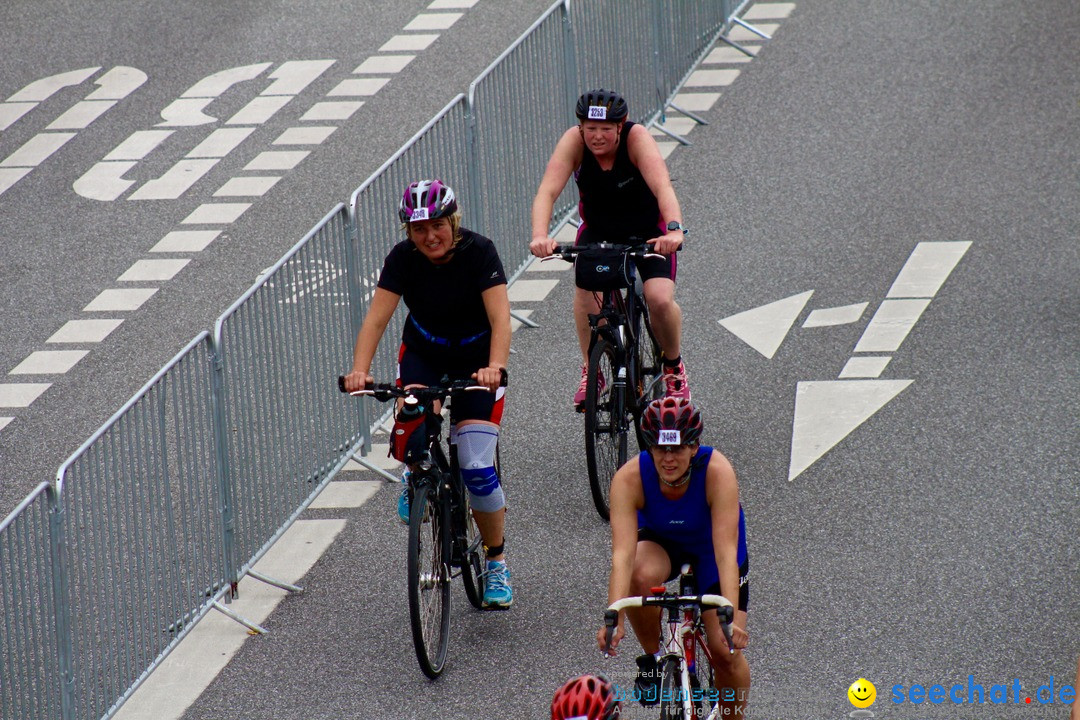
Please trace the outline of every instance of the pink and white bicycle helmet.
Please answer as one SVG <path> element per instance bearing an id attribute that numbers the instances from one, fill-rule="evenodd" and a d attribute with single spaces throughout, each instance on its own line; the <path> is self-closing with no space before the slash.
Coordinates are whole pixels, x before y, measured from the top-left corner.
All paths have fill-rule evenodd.
<path id="1" fill-rule="evenodd" d="M 399 204 L 399 217 L 402 223 L 416 222 L 450 216 L 457 210 L 457 205 L 455 193 L 448 185 L 437 179 L 414 181 L 407 187 Z"/>

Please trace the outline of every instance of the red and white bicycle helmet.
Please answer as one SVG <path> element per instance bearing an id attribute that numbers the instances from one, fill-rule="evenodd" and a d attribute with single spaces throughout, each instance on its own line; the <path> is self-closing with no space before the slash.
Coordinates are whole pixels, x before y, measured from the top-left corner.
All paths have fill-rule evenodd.
<path id="1" fill-rule="evenodd" d="M 690 401 L 682 398 L 668 397 L 651 401 L 641 416 L 641 434 L 647 446 L 660 445 L 676 445 L 693 444 L 699 441 L 703 428 L 701 414 Z"/>
<path id="2" fill-rule="evenodd" d="M 402 223 L 408 223 L 434 219 L 452 215 L 457 209 L 457 205 L 455 193 L 448 185 L 437 179 L 415 181 L 407 187 L 399 204 L 399 217 Z"/>
<path id="3" fill-rule="evenodd" d="M 611 682 L 602 674 L 589 674 L 571 678 L 554 694 L 551 707 L 551 720 L 615 720 L 620 717 L 622 702 L 616 699 Z"/>

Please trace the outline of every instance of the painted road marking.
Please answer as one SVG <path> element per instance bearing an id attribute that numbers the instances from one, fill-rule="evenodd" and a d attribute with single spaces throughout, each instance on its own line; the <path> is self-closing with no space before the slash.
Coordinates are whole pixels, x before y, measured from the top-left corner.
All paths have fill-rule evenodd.
<path id="1" fill-rule="evenodd" d="M 225 122 L 226 125 L 259 125 L 266 122 L 293 99 L 292 96 L 273 96 L 269 97 L 256 97 Z"/>
<path id="2" fill-rule="evenodd" d="M 802 327 L 807 328 L 833 326 L 858 322 L 869 303 L 866 302 L 833 308 L 825 308 L 812 311 L 804 322 Z"/>
<path id="3" fill-rule="evenodd" d="M 136 288 L 131 289 L 105 289 L 93 300 L 83 308 L 83 312 L 120 312 L 136 310 L 157 292 L 157 288 Z"/>
<path id="4" fill-rule="evenodd" d="M 327 101 L 314 104 L 299 120 L 304 121 L 342 121 L 348 119 L 363 105 L 363 101 L 353 102 L 335 102 Z"/>
<path id="5" fill-rule="evenodd" d="M 277 170 L 284 171 L 291 170 L 309 155 L 310 151 L 305 150 L 301 151 L 263 151 L 248 163 L 243 169 L 258 171 Z"/>
<path id="6" fill-rule="evenodd" d="M 281 178 L 272 176 L 251 176 L 249 177 L 234 177 L 229 180 L 214 193 L 214 197 L 260 197 L 270 190 Z"/>
<path id="7" fill-rule="evenodd" d="M 178 161 L 160 177 L 146 182 L 130 196 L 128 200 L 152 200 L 177 199 L 187 191 L 219 162 L 220 158 L 210 159 L 183 159 Z"/>
<path id="8" fill-rule="evenodd" d="M 788 18 L 795 7 L 795 3 L 787 2 L 756 2 L 740 17 L 749 22 L 755 20 L 775 20 Z"/>
<path id="9" fill-rule="evenodd" d="M 353 70 L 353 74 L 392 74 L 400 72 L 404 67 L 416 57 L 415 55 L 377 55 L 365 59 L 358 67 Z"/>
<path id="10" fill-rule="evenodd" d="M 63 88 L 80 84 L 98 71 L 101 67 L 90 67 L 54 75 L 37 80 L 29 84 L 8 98 L 4 105 L 13 105 L 6 112 L 0 113 L 0 130 L 4 130 L 30 110 Z"/>
<path id="11" fill-rule="evenodd" d="M 308 507 L 315 509 L 355 508 L 360 506 L 377 493 L 384 483 L 380 481 L 331 481 Z"/>
<path id="12" fill-rule="evenodd" d="M 145 130 L 135 132 L 121 143 L 102 159 L 106 161 L 119 161 L 132 160 L 136 161 L 142 159 L 176 131 L 170 130 Z"/>
<path id="13" fill-rule="evenodd" d="M 218 230 L 212 230 L 198 231 L 184 230 L 182 231 L 172 231 L 166 234 L 155 246 L 151 248 L 150 252 L 162 252 L 166 253 L 177 252 L 200 252 L 208 246 L 222 232 Z"/>
<path id="14" fill-rule="evenodd" d="M 15 419 L 12 417 L 0 417 L 0 431 Z"/>
<path id="15" fill-rule="evenodd" d="M 740 71 L 736 69 L 700 69 L 693 71 L 684 84 L 684 87 L 696 87 L 727 86 L 733 83 L 738 76 Z"/>
<path id="16" fill-rule="evenodd" d="M 747 63 L 754 59 L 753 56 L 748 55 L 733 47 L 725 45 L 725 46 L 714 48 L 701 63 L 705 64 Z M 755 53 L 760 50 L 760 46 L 756 46 L 742 45 L 748 50 Z"/>
<path id="17" fill-rule="evenodd" d="M 318 145 L 325 141 L 337 128 L 325 126 L 310 126 L 308 127 L 295 127 L 286 129 L 272 144 L 277 145 Z"/>
<path id="18" fill-rule="evenodd" d="M 544 300 L 558 283 L 558 279 L 519 279 L 508 288 L 508 295 L 511 302 L 536 302 Z"/>
<path id="19" fill-rule="evenodd" d="M 0 168 L 0 195 L 14 185 L 34 168 L 18 168 L 14 169 Z"/>
<path id="20" fill-rule="evenodd" d="M 336 60 L 325 59 L 312 61 L 289 61 L 282 63 L 280 67 L 269 75 L 276 80 L 266 89 L 261 94 L 265 96 L 280 95 L 295 96 L 304 90 L 327 70 L 336 63 Z"/>
<path id="21" fill-rule="evenodd" d="M 121 282 L 143 282 L 166 281 L 171 279 L 190 262 L 190 259 L 140 259 L 133 263 L 116 281 Z"/>
<path id="22" fill-rule="evenodd" d="M 376 94 L 385 84 L 389 82 L 390 78 L 378 77 L 371 78 L 355 78 L 345 79 L 326 94 L 330 97 L 353 96 L 370 96 Z"/>
<path id="23" fill-rule="evenodd" d="M 184 219 L 180 224 L 230 224 L 242 215 L 252 205 L 245 203 L 207 203 L 201 205 Z"/>
<path id="24" fill-rule="evenodd" d="M 768 359 L 772 358 L 814 292 L 810 290 L 721 319 L 719 323 L 752 348 Z"/>
<path id="25" fill-rule="evenodd" d="M 186 158 L 223 158 L 235 149 L 246 139 L 251 135 L 255 128 L 246 127 L 244 128 L 220 128 L 213 131 L 208 137 L 187 153 Z"/>
<path id="26" fill-rule="evenodd" d="M 849 359 L 839 375 L 840 379 L 853 378 L 878 378 L 891 360 L 891 356 L 857 356 Z"/>
<path id="27" fill-rule="evenodd" d="M 0 383 L 0 407 L 9 408 L 27 407 L 50 387 L 52 383 Z"/>
<path id="28" fill-rule="evenodd" d="M 449 28 L 454 24 L 462 17 L 463 13 L 446 12 L 448 13 L 422 13 L 413 18 L 402 30 L 409 31 L 444 30 Z"/>
<path id="29" fill-rule="evenodd" d="M 933 298 L 971 245 L 971 242 L 921 242 L 917 246 L 901 270 L 887 294 L 886 298 Z"/>
<path id="30" fill-rule="evenodd" d="M 760 41 L 763 39 L 760 35 L 740 26 L 734 26 L 726 37 L 731 40 L 741 44 L 747 41 Z M 779 26 L 774 23 L 754 23 L 754 27 L 771 38 Z"/>
<path id="31" fill-rule="evenodd" d="M 69 321 L 50 337 L 46 342 L 51 344 L 58 343 L 95 343 L 103 341 L 106 337 L 122 324 L 123 319 L 84 319 Z"/>
<path id="32" fill-rule="evenodd" d="M 911 384 L 912 380 L 844 380 L 840 381 L 800 381 L 797 386 L 788 481 L 793 480 L 833 447 Z"/>
<path id="33" fill-rule="evenodd" d="M 25 358 L 22 362 L 9 372 L 10 375 L 27 374 L 35 375 L 50 374 L 65 374 L 89 352 L 85 350 L 72 350 L 68 351 L 56 350 L 35 351 Z"/>
<path id="34" fill-rule="evenodd" d="M 929 304 L 930 299 L 885 299 L 878 308 L 856 346 L 853 352 L 893 352 L 897 350 Z"/>
<path id="35" fill-rule="evenodd" d="M 479 0 L 435 0 L 427 7 L 431 10 L 444 9 L 465 9 L 472 8 Z"/>
<path id="36" fill-rule="evenodd" d="M 74 137 L 76 133 L 39 133 L 27 141 L 24 145 L 0 162 L 0 167 L 35 167 L 53 154 Z"/>
<path id="37" fill-rule="evenodd" d="M 421 51 L 430 46 L 433 42 L 439 38 L 439 34 L 415 34 L 411 35 L 396 35 L 379 48 L 379 52 L 410 51 Z"/>
<path id="38" fill-rule="evenodd" d="M 62 130 L 83 129 L 114 106 L 117 101 L 97 101 L 85 100 L 76 104 L 47 126 L 45 130 Z"/>
<path id="39" fill-rule="evenodd" d="M 680 108 L 693 112 L 698 112 L 710 110 L 719 98 L 721 93 L 679 92 L 672 101 L 673 104 Z"/>
<path id="40" fill-rule="evenodd" d="M 249 636 L 246 628 L 218 612 L 210 611 L 189 633 L 114 716 L 115 720 L 177 720 L 230 661 Z M 292 584 L 298 583 L 347 525 L 344 519 L 303 519 L 295 522 L 253 567 L 254 571 Z M 227 607 L 252 622 L 262 625 L 288 592 L 246 576 L 240 581 L 238 597 Z"/>

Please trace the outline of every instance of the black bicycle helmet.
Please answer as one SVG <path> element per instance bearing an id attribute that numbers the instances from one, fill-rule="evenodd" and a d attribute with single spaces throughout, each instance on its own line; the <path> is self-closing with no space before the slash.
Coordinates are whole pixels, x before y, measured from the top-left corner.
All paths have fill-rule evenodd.
<path id="1" fill-rule="evenodd" d="M 628 114 L 628 107 L 624 98 L 616 92 L 607 90 L 601 89 L 591 90 L 581 95 L 576 104 L 575 114 L 579 120 L 596 120 L 617 122 L 626 118 Z"/>
<path id="2" fill-rule="evenodd" d="M 621 713 L 621 701 L 617 700 L 611 683 L 606 676 L 600 674 L 576 676 L 567 681 L 554 695 L 551 707 L 551 720 L 617 720 Z"/>
<path id="3" fill-rule="evenodd" d="M 698 443 L 703 430 L 703 423 L 700 413 L 690 401 L 682 398 L 668 397 L 651 401 L 641 416 L 641 428 L 642 438 L 649 447 L 656 445 L 685 445 Z"/>

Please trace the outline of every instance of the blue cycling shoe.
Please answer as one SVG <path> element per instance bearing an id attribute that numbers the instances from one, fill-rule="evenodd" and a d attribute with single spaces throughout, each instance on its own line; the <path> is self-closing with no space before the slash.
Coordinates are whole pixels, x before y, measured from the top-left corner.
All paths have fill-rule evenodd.
<path id="1" fill-rule="evenodd" d="M 410 517 L 409 480 L 411 472 L 407 470 L 402 474 L 402 488 L 397 505 L 397 511 L 399 519 L 403 524 L 408 525 L 410 521 Z"/>
<path id="2" fill-rule="evenodd" d="M 493 561 L 489 560 L 486 567 L 485 578 L 485 588 L 483 598 L 483 607 L 491 609 L 507 609 L 513 604 L 513 593 L 510 583 L 510 572 L 505 561 Z"/>

